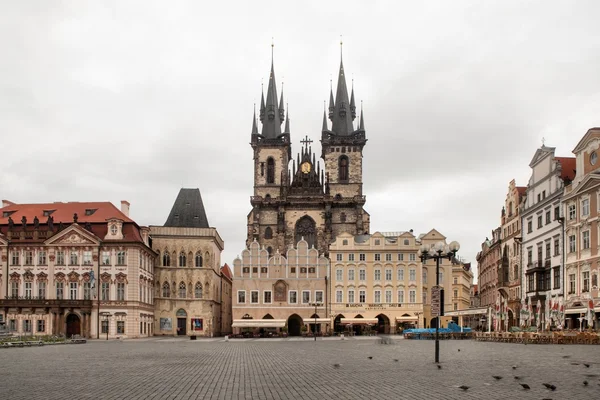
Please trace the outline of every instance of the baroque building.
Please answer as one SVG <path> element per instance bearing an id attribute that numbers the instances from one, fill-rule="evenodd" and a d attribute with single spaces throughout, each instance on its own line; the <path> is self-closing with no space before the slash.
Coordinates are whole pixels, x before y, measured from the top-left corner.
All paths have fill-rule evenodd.
<path id="1" fill-rule="evenodd" d="M 151 226 L 152 248 L 158 254 L 155 272 L 156 288 L 154 300 L 155 312 L 155 334 L 161 335 L 216 336 L 230 332 L 226 327 L 224 332 L 223 313 L 229 316 L 229 301 L 223 299 L 224 291 L 230 296 L 231 278 L 220 264 L 221 253 L 224 248 L 224 243 L 216 229 L 209 225 L 199 189 L 181 188 L 165 224 L 161 226 Z"/>
<path id="2" fill-rule="evenodd" d="M 497 290 L 498 282 L 498 271 L 500 270 L 501 258 L 501 228 L 499 227 L 492 231 L 492 239 L 486 238 L 481 246 L 482 250 L 477 254 L 476 259 L 478 263 L 478 277 L 479 299 L 480 307 L 486 307 L 493 306 L 496 302 L 498 294 Z"/>
<path id="3" fill-rule="evenodd" d="M 357 114 L 353 89 L 349 97 L 343 62 L 340 63 L 335 99 L 331 88 L 328 115 L 324 111 L 321 135 L 321 155 L 319 161 L 313 151 L 308 136 L 301 141 L 303 146 L 299 154 L 293 159 L 289 118 L 285 111 L 283 94 L 278 98 L 273 61 L 266 96 L 262 92 L 259 117 L 261 127 L 260 132 L 255 114 L 253 119 L 251 137 L 254 165 L 254 191 L 251 201 L 252 208 L 247 218 L 247 248 L 255 241 L 273 256 L 277 249 L 283 256 L 289 247 L 294 247 L 302 239 L 321 253 L 327 255 L 330 243 L 343 231 L 353 235 L 369 233 L 369 215 L 363 208 L 366 198 L 363 194 L 362 154 L 366 141 L 364 122 L 361 111 L 360 123 L 354 123 Z M 328 124 L 327 116 L 331 122 L 331 129 Z"/>
<path id="4" fill-rule="evenodd" d="M 501 242 L 502 250 L 500 270 L 498 274 L 498 290 L 503 300 L 505 299 L 508 306 L 508 327 L 518 326 L 521 294 L 521 230 L 520 207 L 526 193 L 527 187 L 517 186 L 514 178 L 509 184 L 504 206 L 501 215 Z"/>
<path id="5" fill-rule="evenodd" d="M 120 210 L 108 202 L 81 202 L 33 204 L 17 204 L 4 200 L 0 212 L 0 253 L 1 257 L 0 282 L 0 319 L 6 320 L 9 331 L 25 335 L 80 335 L 87 338 L 108 337 L 123 337 L 132 338 L 152 335 L 154 315 L 153 299 L 155 254 L 149 245 L 149 229 L 137 225 L 129 216 L 129 202 L 122 201 Z"/>
<path id="6" fill-rule="evenodd" d="M 572 180 L 566 179 L 563 201 L 563 217 L 565 232 L 565 266 L 566 288 L 565 292 L 567 327 L 577 329 L 580 325 L 580 317 L 586 314 L 591 301 L 596 313 L 596 328 L 600 314 L 600 293 L 598 284 L 600 271 L 600 226 L 598 219 L 600 212 L 600 164 L 597 159 L 600 146 L 600 128 L 591 128 L 583 137 L 572 152 L 576 155 L 575 161 L 571 163 L 563 163 L 564 173 L 569 173 Z"/>
<path id="7" fill-rule="evenodd" d="M 542 145 L 535 153 L 530 163 L 531 173 L 525 196 L 522 200 L 520 206 L 522 233 L 522 258 L 521 265 L 525 266 L 522 270 L 522 296 L 531 302 L 534 313 L 538 312 L 537 302 L 540 302 L 543 316 L 545 309 L 545 302 L 548 297 L 563 300 L 564 287 L 563 232 L 563 224 L 560 211 L 565 182 L 570 182 L 574 177 L 572 166 L 575 159 L 571 157 L 555 157 L 555 148 Z"/>

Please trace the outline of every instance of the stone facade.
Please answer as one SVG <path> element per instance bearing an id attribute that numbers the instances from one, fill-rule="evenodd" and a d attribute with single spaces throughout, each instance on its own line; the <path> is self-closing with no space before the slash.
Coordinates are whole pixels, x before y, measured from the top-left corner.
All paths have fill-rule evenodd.
<path id="1" fill-rule="evenodd" d="M 233 261 L 233 332 L 238 333 L 245 330 L 256 331 L 262 329 L 259 324 L 248 323 L 258 320 L 270 320 L 283 321 L 278 329 L 271 326 L 264 329 L 281 332 L 285 331 L 294 336 L 300 335 L 305 328 L 302 327 L 313 323 L 310 329 L 314 330 L 315 302 L 320 304 L 316 309 L 318 322 L 316 328 L 317 332 L 326 332 L 329 313 L 327 306 L 329 260 L 321 255 L 313 248 L 309 249 L 307 241 L 301 240 L 296 248 L 291 248 L 283 255 L 276 252 L 270 257 L 267 250 L 261 247 L 257 241 L 252 242 L 248 249 L 243 250 L 240 256 Z"/>
<path id="2" fill-rule="evenodd" d="M 492 231 L 492 239 L 487 238 L 482 244 L 482 250 L 477 254 L 476 259 L 478 263 L 478 277 L 479 301 L 481 307 L 487 307 L 495 305 L 498 295 L 497 289 L 498 281 L 498 271 L 500 270 L 502 249 L 501 246 L 501 229 L 500 227 Z"/>
<path id="3" fill-rule="evenodd" d="M 509 184 L 508 190 L 504 206 L 501 215 L 501 237 L 502 255 L 501 268 L 498 274 L 498 288 L 501 298 L 507 300 L 508 309 L 509 327 L 518 326 L 521 294 L 521 229 L 520 204 L 523 202 L 527 187 L 517 187 L 514 178 Z"/>
<path id="4" fill-rule="evenodd" d="M 600 128 L 593 128 L 588 131 L 577 145 L 573 151 L 576 156 L 576 162 L 574 166 L 564 165 L 563 175 L 576 169 L 576 174 L 571 181 L 567 178 L 563 201 L 563 218 L 565 229 L 565 244 L 564 251 L 566 255 L 565 286 L 567 326 L 575 329 L 580 326 L 580 317 L 585 315 L 591 301 L 596 312 L 596 328 L 600 314 L 600 293 L 598 284 L 600 271 L 600 226 L 598 219 L 600 212 L 600 164 L 598 160 L 598 150 L 600 146 Z M 589 322 L 583 323 L 589 326 Z"/>
<path id="5" fill-rule="evenodd" d="M 128 217 L 130 203 L 123 201 L 121 212 L 109 202 L 75 203 L 19 204 L 4 201 L 0 212 L 0 249 L 2 265 L 0 279 L 0 313 L 10 331 L 25 335 L 79 335 L 90 338 L 105 337 L 113 338 L 118 337 L 134 338 L 153 335 L 153 316 L 154 260 L 156 255 L 149 246 L 149 229 L 139 226 Z"/>

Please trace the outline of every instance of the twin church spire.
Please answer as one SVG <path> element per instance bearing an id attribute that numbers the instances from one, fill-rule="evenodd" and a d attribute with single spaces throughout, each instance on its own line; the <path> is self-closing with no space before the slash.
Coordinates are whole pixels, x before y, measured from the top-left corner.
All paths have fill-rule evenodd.
<path id="1" fill-rule="evenodd" d="M 358 131 L 364 131 L 364 123 L 361 108 L 361 114 L 357 130 L 354 129 L 354 121 L 356 117 L 356 109 L 354 91 L 353 86 L 349 97 L 346 79 L 342 58 L 341 58 L 335 99 L 333 93 L 333 87 L 330 88 L 329 111 L 328 116 L 332 123 L 331 130 L 329 130 L 326 116 L 324 111 L 322 131 L 332 133 L 337 136 L 348 136 L 353 134 Z M 268 85 L 266 99 L 262 90 L 259 117 L 262 127 L 260 135 L 265 139 L 277 139 L 283 134 L 289 134 L 289 116 L 285 114 L 283 92 L 283 82 L 281 96 L 278 103 L 277 91 L 274 68 L 273 55 Z M 255 109 L 253 120 L 252 135 L 259 135 Z M 285 120 L 285 125 L 282 133 L 282 125 Z"/>

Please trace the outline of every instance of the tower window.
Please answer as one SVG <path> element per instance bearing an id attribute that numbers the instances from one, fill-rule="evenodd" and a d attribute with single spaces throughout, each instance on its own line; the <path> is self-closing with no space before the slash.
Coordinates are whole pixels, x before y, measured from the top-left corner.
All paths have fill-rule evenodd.
<path id="1" fill-rule="evenodd" d="M 348 168 L 349 164 L 348 157 L 342 155 L 339 159 L 339 168 L 338 175 L 339 181 L 348 181 Z"/>
<path id="2" fill-rule="evenodd" d="M 260 165 L 261 176 L 264 176 L 264 162 L 261 162 Z"/>
<path id="3" fill-rule="evenodd" d="M 267 161 L 267 184 L 273 184 L 275 180 L 274 178 L 275 176 L 275 163 L 273 158 L 269 157 Z"/>
<path id="4" fill-rule="evenodd" d="M 265 236 L 264 234 L 265 239 L 272 239 L 273 235 L 272 229 L 271 227 L 267 227 L 265 230 Z"/>

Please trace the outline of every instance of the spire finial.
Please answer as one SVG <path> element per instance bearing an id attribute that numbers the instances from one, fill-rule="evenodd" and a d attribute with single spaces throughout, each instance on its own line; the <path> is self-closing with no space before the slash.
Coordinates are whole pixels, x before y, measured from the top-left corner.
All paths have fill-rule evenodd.
<path id="1" fill-rule="evenodd" d="M 343 44 L 342 35 L 340 35 L 340 57 L 344 56 L 343 55 Z"/>
<path id="2" fill-rule="evenodd" d="M 272 37 L 272 41 L 271 45 L 272 49 L 272 63 L 273 65 L 274 57 L 274 37 Z"/>
<path id="3" fill-rule="evenodd" d="M 545 146 L 545 139 L 546 138 L 542 137 L 542 146 Z"/>

